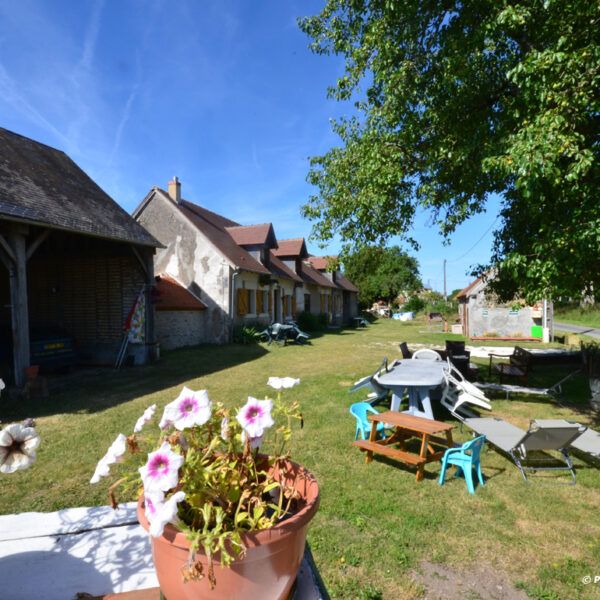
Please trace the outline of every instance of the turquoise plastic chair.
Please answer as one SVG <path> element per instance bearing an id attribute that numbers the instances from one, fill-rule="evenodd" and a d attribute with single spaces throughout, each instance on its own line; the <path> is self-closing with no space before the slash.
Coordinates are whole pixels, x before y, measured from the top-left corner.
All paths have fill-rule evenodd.
<path id="1" fill-rule="evenodd" d="M 446 451 L 442 460 L 442 466 L 439 481 L 440 486 L 444 484 L 446 472 L 448 465 L 453 465 L 457 467 L 456 476 L 464 475 L 469 493 L 474 495 L 473 469 L 476 469 L 479 482 L 482 487 L 484 484 L 480 463 L 480 453 L 486 439 L 485 436 L 480 436 L 464 444 L 459 448 L 451 448 Z"/>
<path id="2" fill-rule="evenodd" d="M 355 440 L 358 439 L 359 433 L 363 440 L 369 439 L 371 428 L 372 423 L 368 421 L 367 416 L 368 413 L 379 414 L 368 402 L 358 402 L 350 406 L 350 413 L 356 418 L 356 427 Z M 385 437 L 384 431 L 385 427 L 385 423 L 377 423 L 377 432 L 381 433 L 382 437 Z"/>

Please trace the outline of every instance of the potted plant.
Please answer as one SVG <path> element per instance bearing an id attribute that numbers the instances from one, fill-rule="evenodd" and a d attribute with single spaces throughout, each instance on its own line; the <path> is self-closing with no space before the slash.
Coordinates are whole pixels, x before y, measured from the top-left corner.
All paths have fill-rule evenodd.
<path id="1" fill-rule="evenodd" d="M 589 385 L 592 397 L 590 403 L 594 410 L 600 411 L 600 345 L 595 342 L 581 342 L 581 351 L 583 370 L 584 374 L 588 376 Z"/>
<path id="2" fill-rule="evenodd" d="M 234 412 L 210 400 L 206 390 L 192 391 L 185 387 L 174 401 L 166 406 L 159 423 L 160 432 L 158 443 L 151 444 L 142 433 L 142 428 L 155 417 L 156 405 L 149 407 L 137 422 L 131 435 L 120 434 L 98 464 L 91 483 L 109 474 L 113 463 L 127 462 L 132 468 L 109 489 L 115 507 L 114 491 L 118 485 L 128 492 L 138 491 L 138 520 L 151 536 L 153 558 L 161 590 L 166 598 L 286 598 L 293 584 L 303 555 L 307 528 L 319 505 L 319 489 L 315 478 L 302 467 L 292 462 L 287 451 L 294 421 L 303 422 L 298 403 L 283 399 L 282 390 L 296 385 L 300 381 L 292 378 L 270 378 L 268 383 L 278 391 L 276 399 L 259 400 L 249 397 L 245 405 Z M 271 447 L 274 451 L 268 455 L 259 452 L 267 431 L 272 434 Z"/>

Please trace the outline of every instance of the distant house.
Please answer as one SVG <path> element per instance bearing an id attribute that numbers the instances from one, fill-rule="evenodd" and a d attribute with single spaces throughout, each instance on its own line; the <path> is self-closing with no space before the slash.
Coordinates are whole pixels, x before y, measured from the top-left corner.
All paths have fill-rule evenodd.
<path id="1" fill-rule="evenodd" d="M 539 339 L 543 338 L 543 327 L 551 328 L 552 312 L 552 303 L 544 301 L 537 302 L 532 306 L 527 306 L 518 300 L 511 303 L 498 303 L 486 292 L 488 284 L 479 277 L 467 286 L 456 295 L 459 305 L 459 316 L 463 334 L 469 338 Z"/>
<path id="2" fill-rule="evenodd" d="M 149 361 L 155 354 L 154 314 L 150 294 L 154 283 L 153 257 L 158 241 L 134 220 L 63 152 L 4 129 L 0 129 L 0 327 L 9 334 L 0 335 L 0 366 L 2 377 L 11 376 L 18 386 L 24 382 L 23 371 L 31 362 L 30 340 L 35 335 L 42 338 L 39 352 L 49 355 L 60 352 L 59 343 L 43 343 L 44 332 L 59 330 L 74 341 L 79 361 L 108 364 L 114 363 L 123 338 L 123 327 L 136 304 L 136 344 L 130 348 L 137 362 Z"/>

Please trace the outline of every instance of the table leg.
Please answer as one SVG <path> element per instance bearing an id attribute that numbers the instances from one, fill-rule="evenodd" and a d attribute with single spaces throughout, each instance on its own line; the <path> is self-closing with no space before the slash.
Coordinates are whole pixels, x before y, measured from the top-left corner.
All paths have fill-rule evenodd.
<path id="1" fill-rule="evenodd" d="M 377 424 L 375 421 L 371 421 L 371 429 L 369 439 L 369 441 L 375 443 L 377 439 Z M 368 464 L 373 460 L 373 451 L 368 450 L 366 454 L 365 462 Z"/>
<path id="2" fill-rule="evenodd" d="M 448 447 L 449 448 L 453 448 L 454 446 L 454 444 L 451 430 L 447 430 L 446 432 L 446 436 Z"/>
<path id="3" fill-rule="evenodd" d="M 428 447 L 429 435 L 423 434 L 420 452 L 420 457 L 426 459 L 427 457 L 427 451 Z M 417 468 L 416 480 L 419 481 L 423 480 L 424 476 L 424 467 L 425 463 L 421 463 Z"/>
<path id="4" fill-rule="evenodd" d="M 423 408 L 421 415 L 429 419 L 434 420 L 433 412 L 431 405 L 431 401 L 429 397 L 429 387 L 419 387 L 417 393 Z"/>

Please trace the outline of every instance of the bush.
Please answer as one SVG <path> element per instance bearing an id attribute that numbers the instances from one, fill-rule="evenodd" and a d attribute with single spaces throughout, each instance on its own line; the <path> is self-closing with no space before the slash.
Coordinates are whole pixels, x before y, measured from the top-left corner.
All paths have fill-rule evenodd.
<path id="1" fill-rule="evenodd" d="M 422 299 L 417 296 L 413 296 L 404 304 L 403 308 L 403 312 L 412 312 L 416 313 L 422 311 L 425 307 L 425 303 Z"/>
<path id="2" fill-rule="evenodd" d="M 307 311 L 303 311 L 298 314 L 296 318 L 296 322 L 300 330 L 307 332 L 316 332 L 325 330 L 327 326 L 327 315 L 322 314 L 320 315 L 315 315 Z"/>
<path id="3" fill-rule="evenodd" d="M 260 330 L 256 326 L 250 325 L 239 325 L 234 328 L 233 335 L 233 342 L 241 344 L 249 344 L 258 343 L 260 335 Z"/>

